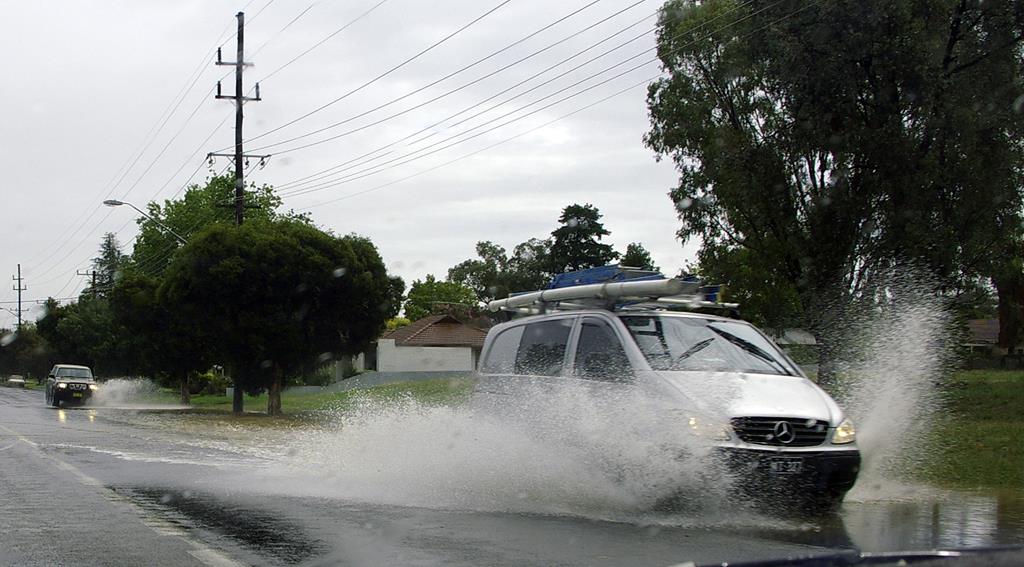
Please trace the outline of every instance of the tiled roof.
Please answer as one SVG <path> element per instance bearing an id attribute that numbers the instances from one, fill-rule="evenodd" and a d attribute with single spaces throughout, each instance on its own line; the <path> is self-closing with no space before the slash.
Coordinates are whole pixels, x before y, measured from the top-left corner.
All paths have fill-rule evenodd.
<path id="1" fill-rule="evenodd" d="M 397 346 L 461 346 L 482 347 L 487 333 L 483 330 L 462 323 L 450 315 L 441 314 L 425 317 L 410 324 L 385 333 L 381 339 L 394 339 Z"/>
<path id="2" fill-rule="evenodd" d="M 968 338 L 969 342 L 976 344 L 994 344 L 998 343 L 999 333 L 999 319 L 975 319 L 968 321 L 968 326 L 969 334 Z"/>

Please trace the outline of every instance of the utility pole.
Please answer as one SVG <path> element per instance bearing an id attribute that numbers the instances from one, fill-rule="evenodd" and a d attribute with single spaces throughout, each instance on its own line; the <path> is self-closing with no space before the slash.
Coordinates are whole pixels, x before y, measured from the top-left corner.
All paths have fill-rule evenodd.
<path id="1" fill-rule="evenodd" d="M 238 21 L 236 62 L 226 62 L 222 60 L 221 48 L 218 48 L 218 58 L 216 66 L 235 66 L 235 95 L 222 95 L 221 85 L 218 80 L 216 99 L 233 99 L 236 107 L 235 126 L 235 146 L 233 154 L 210 153 L 207 158 L 220 157 L 233 157 L 235 166 L 234 195 L 235 225 L 241 225 L 244 219 L 245 199 L 244 186 L 244 165 L 243 160 L 252 157 L 259 158 L 263 163 L 269 156 L 246 156 L 243 151 L 243 108 L 245 101 L 261 101 L 259 84 L 255 84 L 255 97 L 245 97 L 243 89 L 243 76 L 244 68 L 252 64 L 244 62 L 244 12 L 239 12 L 236 16 Z"/>
<path id="2" fill-rule="evenodd" d="M 81 271 L 76 271 L 76 274 L 80 276 L 91 276 L 91 293 L 94 299 L 97 295 L 96 280 L 97 273 L 95 269 L 83 272 Z"/>
<path id="3" fill-rule="evenodd" d="M 17 266 L 17 276 L 12 276 L 12 280 L 16 282 L 12 288 L 18 294 L 17 313 L 17 329 L 20 330 L 23 324 L 22 313 L 23 315 L 22 304 L 22 292 L 27 290 L 27 286 L 23 286 L 22 283 L 23 279 L 21 275 L 20 262 Z"/>
<path id="4" fill-rule="evenodd" d="M 243 76 L 244 68 L 252 63 L 244 62 L 244 12 L 239 12 L 236 16 L 238 21 L 236 61 L 232 62 L 223 62 L 221 49 L 218 48 L 216 65 L 235 66 L 235 91 L 233 96 L 222 94 L 221 83 L 217 83 L 216 99 L 233 99 L 236 107 L 235 126 L 235 145 L 233 154 L 210 153 L 207 157 L 212 160 L 213 157 L 232 157 L 235 165 L 234 198 L 235 223 L 240 226 L 243 222 L 245 205 L 244 160 L 250 157 L 258 157 L 262 165 L 269 156 L 246 156 L 243 151 L 243 107 L 245 102 L 261 100 L 260 96 L 259 83 L 255 84 L 255 97 L 251 98 L 244 96 L 243 85 Z M 242 370 L 237 368 L 233 370 L 234 385 L 232 407 L 233 413 L 239 414 L 243 412 L 244 406 L 243 392 L 238 374 Z"/>

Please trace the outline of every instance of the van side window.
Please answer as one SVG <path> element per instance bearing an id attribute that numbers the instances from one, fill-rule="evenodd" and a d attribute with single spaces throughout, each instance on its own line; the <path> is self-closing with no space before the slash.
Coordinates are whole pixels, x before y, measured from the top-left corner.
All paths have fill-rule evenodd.
<path id="1" fill-rule="evenodd" d="M 569 318 L 563 318 L 529 324 L 525 326 L 516 358 L 515 369 L 516 374 L 555 376 L 560 374 L 570 331 L 573 320 Z"/>
<path id="2" fill-rule="evenodd" d="M 597 380 L 620 382 L 632 379 L 632 370 L 628 359 L 619 338 L 607 322 L 596 318 L 584 318 L 581 325 L 575 358 L 575 372 L 578 377 Z"/>
<path id="3" fill-rule="evenodd" d="M 502 332 L 495 337 L 481 368 L 481 372 L 496 374 L 511 374 L 515 371 L 517 354 L 525 326 L 514 326 Z"/>

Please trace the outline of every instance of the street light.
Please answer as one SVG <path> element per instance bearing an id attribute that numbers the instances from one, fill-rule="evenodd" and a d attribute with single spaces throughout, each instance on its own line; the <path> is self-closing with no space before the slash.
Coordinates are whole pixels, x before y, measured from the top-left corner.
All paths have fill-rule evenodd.
<path id="1" fill-rule="evenodd" d="M 131 203 L 113 199 L 103 200 L 103 204 L 110 207 L 125 205 L 129 206 L 134 209 L 140 214 L 165 230 L 176 238 L 182 245 L 186 244 L 186 240 L 167 226 L 149 215 Z"/>

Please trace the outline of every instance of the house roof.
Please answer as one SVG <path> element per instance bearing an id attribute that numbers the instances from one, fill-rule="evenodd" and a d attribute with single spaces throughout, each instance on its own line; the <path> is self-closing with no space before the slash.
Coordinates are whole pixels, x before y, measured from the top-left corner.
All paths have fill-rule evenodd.
<path id="1" fill-rule="evenodd" d="M 968 321 L 968 333 L 969 331 L 968 342 L 975 344 L 997 344 L 999 337 L 999 319 L 974 319 Z"/>
<path id="2" fill-rule="evenodd" d="M 462 323 L 450 315 L 440 314 L 422 318 L 410 324 L 385 333 L 381 339 L 394 339 L 397 346 L 459 346 L 482 347 L 487 333 L 483 330 Z"/>

